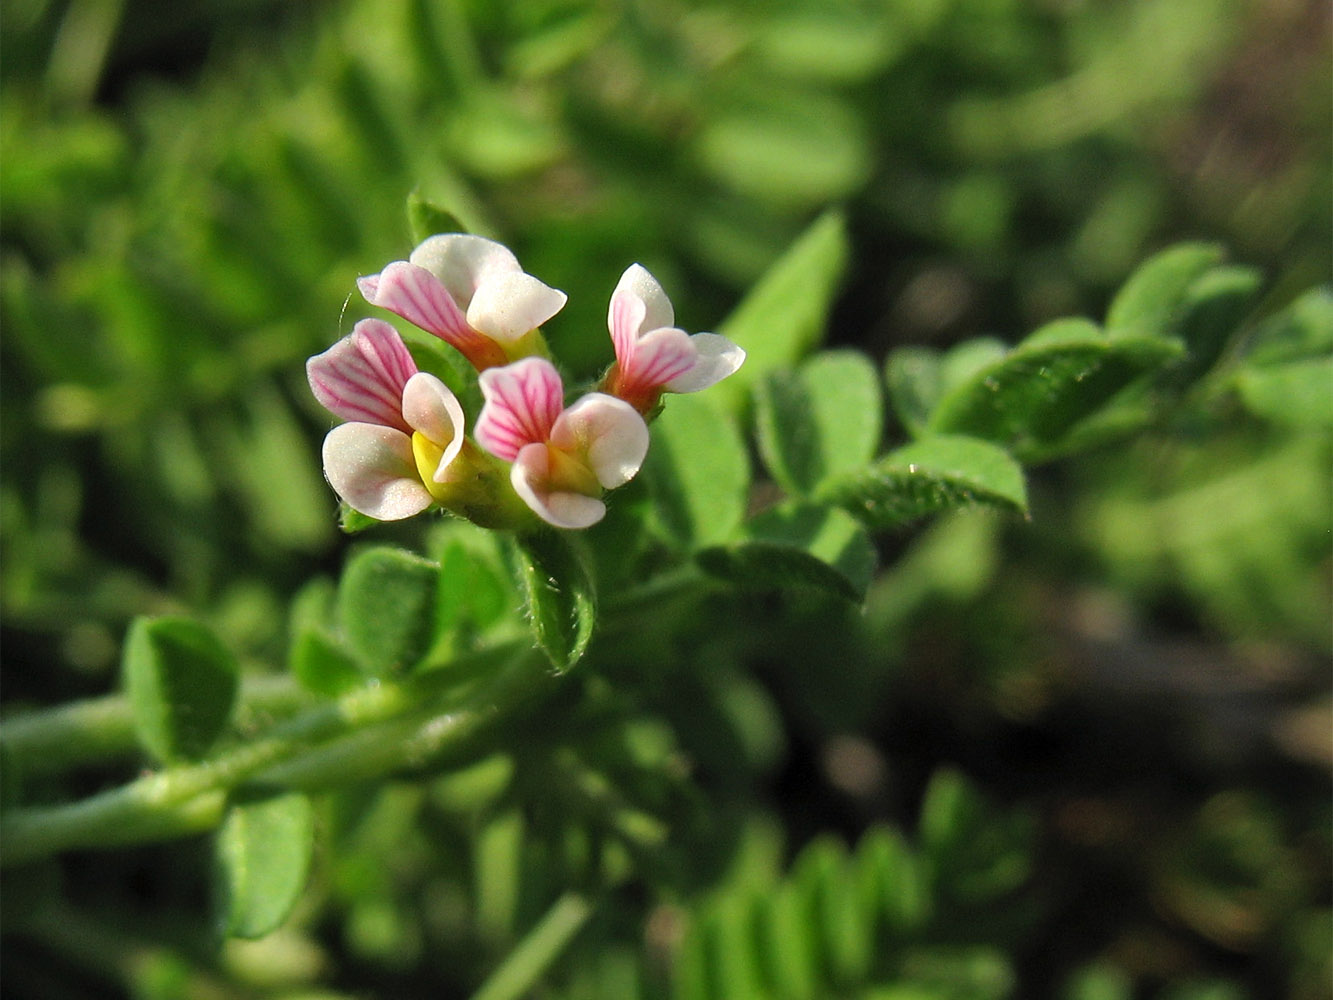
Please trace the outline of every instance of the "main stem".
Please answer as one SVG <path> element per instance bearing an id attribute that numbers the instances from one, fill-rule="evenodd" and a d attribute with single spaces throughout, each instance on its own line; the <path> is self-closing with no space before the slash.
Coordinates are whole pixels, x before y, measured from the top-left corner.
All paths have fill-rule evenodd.
<path id="1" fill-rule="evenodd" d="M 13 809 L 0 818 L 0 865 L 29 862 L 72 848 L 99 848 L 156 841 L 209 830 L 222 821 L 229 791 L 247 781 L 285 788 L 330 787 L 406 768 L 421 766 L 483 733 L 491 723 L 552 681 L 544 663 L 531 653 L 519 653 L 486 680 L 478 683 L 460 703 L 441 696 L 436 675 L 398 683 L 378 682 L 349 693 L 333 703 L 307 711 L 276 727 L 269 735 L 251 740 L 198 764 L 170 767 L 117 788 L 75 803 L 43 808 Z"/>

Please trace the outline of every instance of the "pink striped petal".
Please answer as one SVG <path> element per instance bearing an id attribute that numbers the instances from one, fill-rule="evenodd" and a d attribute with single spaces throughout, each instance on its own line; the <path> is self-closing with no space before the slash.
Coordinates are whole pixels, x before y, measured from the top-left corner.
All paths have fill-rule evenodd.
<path id="1" fill-rule="evenodd" d="M 456 346 L 477 336 L 469 327 L 464 314 L 440 280 L 428 270 L 406 261 L 396 261 L 385 267 L 379 274 L 358 278 L 358 286 L 368 302 L 391 311 L 419 327 Z"/>
<path id="2" fill-rule="evenodd" d="M 539 327 L 562 309 L 567 299 L 565 293 L 549 287 L 529 274 L 518 272 L 490 276 L 479 285 L 467 310 L 467 322 L 474 328 L 492 339 L 505 343 L 512 343 Z"/>
<path id="3" fill-rule="evenodd" d="M 650 331 L 638 339 L 630 364 L 621 363 L 618 388 L 625 398 L 636 399 L 660 392 L 665 385 L 691 371 L 699 357 L 692 338 L 682 330 L 675 328 L 662 328 Z"/>
<path id="4" fill-rule="evenodd" d="M 549 361 L 536 357 L 529 357 L 503 367 L 489 368 L 478 377 L 485 401 L 474 432 L 478 443 L 490 453 L 507 461 L 513 461 L 525 445 L 546 441 L 563 408 L 563 387 L 559 374 Z"/>
<path id="5" fill-rule="evenodd" d="M 641 466 L 649 447 L 649 432 L 645 422 L 631 404 L 604 393 L 591 393 L 581 398 L 561 414 L 552 428 L 549 441 L 554 448 L 579 456 L 593 472 L 602 487 L 610 489 L 620 486 L 632 479 Z"/>
<path id="6" fill-rule="evenodd" d="M 306 366 L 309 384 L 317 400 L 334 414 L 346 420 L 372 423 L 407 431 L 411 428 L 403 418 L 401 406 L 403 390 L 409 378 L 417 372 L 417 367 L 397 331 L 389 324 L 380 320 L 368 319 L 358 322 L 351 333 L 324 352 L 309 359 Z"/>
<path id="7" fill-rule="evenodd" d="M 409 257 L 410 262 L 429 271 L 440 281 L 461 310 L 467 311 L 476 291 L 484 282 L 506 273 L 518 273 L 522 270 L 512 251 L 497 242 L 470 234 L 440 234 L 430 237 L 419 245 Z"/>
<path id="8" fill-rule="evenodd" d="M 551 488 L 550 448 L 542 442 L 524 446 L 517 455 L 510 476 L 512 486 L 527 506 L 546 522 L 558 528 L 571 529 L 587 528 L 601 520 L 605 514 L 605 505 L 600 499 L 580 493 Z"/>
<path id="9" fill-rule="evenodd" d="M 420 371 L 408 381 L 403 394 L 403 414 L 410 425 L 442 450 L 443 454 L 432 478 L 437 482 L 444 482 L 446 470 L 462 449 L 464 438 L 464 413 L 455 395 L 434 375 Z"/>
<path id="10" fill-rule="evenodd" d="M 325 474 L 330 484 L 342 499 L 355 510 L 379 520 L 398 520 L 415 515 L 429 507 L 433 499 L 418 476 L 409 435 L 395 429 L 375 424 L 352 422 L 334 427 L 325 438 L 322 451 Z"/>
<path id="11" fill-rule="evenodd" d="M 662 383 L 668 392 L 683 393 L 698 391 L 716 383 L 737 371 L 745 360 L 746 351 L 722 335 L 702 333 L 689 337 L 696 356 L 694 366 Z"/>

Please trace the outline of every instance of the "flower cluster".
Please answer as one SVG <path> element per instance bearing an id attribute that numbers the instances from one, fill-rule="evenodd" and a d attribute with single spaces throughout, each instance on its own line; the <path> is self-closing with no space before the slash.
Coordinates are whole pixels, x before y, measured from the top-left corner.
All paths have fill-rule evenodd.
<path id="1" fill-rule="evenodd" d="M 536 517 L 559 528 L 584 529 L 605 515 L 604 493 L 634 478 L 649 449 L 649 422 L 658 410 L 662 394 L 699 391 L 738 370 L 745 352 L 725 337 L 708 333 L 690 335 L 675 327 L 672 305 L 653 275 L 636 263 L 625 271 L 611 297 L 607 323 L 616 356 L 597 388 L 566 406 L 563 379 L 550 359 L 540 326 L 562 310 L 567 296 L 523 271 L 513 253 L 498 243 L 470 234 L 440 234 L 425 240 L 409 257 L 357 282 L 365 298 L 455 348 L 477 371 L 483 405 L 468 434 L 468 419 L 456 395 L 436 376 L 420 370 L 396 328 L 382 319 L 361 319 L 351 334 L 306 362 L 309 382 L 317 401 L 345 422 L 330 430 L 323 444 L 324 473 L 347 506 L 377 520 L 399 520 L 438 506 L 484 526 L 521 529 Z"/>

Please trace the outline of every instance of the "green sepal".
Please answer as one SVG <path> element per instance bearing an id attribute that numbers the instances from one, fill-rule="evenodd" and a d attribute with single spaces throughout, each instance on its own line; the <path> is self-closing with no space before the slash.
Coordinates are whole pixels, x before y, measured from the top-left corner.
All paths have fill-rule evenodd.
<path id="1" fill-rule="evenodd" d="M 339 508 L 339 529 L 348 535 L 357 534 L 381 523 L 376 519 L 360 512 L 347 505 L 345 501 L 340 501 Z"/>
<path id="2" fill-rule="evenodd" d="M 826 492 L 826 498 L 840 506 L 874 531 L 894 528 L 917 519 L 957 507 L 977 504 L 1027 514 L 1026 490 L 1022 469 L 1007 452 L 991 443 L 974 438 L 942 435 L 925 438 L 889 453 L 873 465 L 840 482 Z"/>
<path id="3" fill-rule="evenodd" d="M 289 793 L 231 805 L 215 840 L 220 928 L 224 936 L 251 939 L 263 937 L 279 927 L 288 917 L 306 884 L 314 845 L 314 810 L 308 797 L 300 793 Z"/>
<path id="4" fill-rule="evenodd" d="M 700 566 L 710 574 L 746 587 L 815 589 L 855 603 L 863 600 L 875 566 L 876 552 L 864 528 L 853 517 L 835 508 L 805 506 L 777 508 L 759 515 L 748 524 L 744 538 L 732 544 L 703 549 L 695 555 Z"/>
<path id="5" fill-rule="evenodd" d="M 825 483 L 865 465 L 877 451 L 882 430 L 882 401 L 877 373 L 865 355 L 851 351 L 829 351 L 814 356 L 796 371 L 776 370 L 755 387 L 755 415 L 760 451 L 775 479 L 790 493 L 809 496 Z"/>
<path id="6" fill-rule="evenodd" d="M 239 682 L 239 668 L 234 656 L 210 629 L 195 621 L 176 617 L 153 618 L 139 617 L 132 623 L 124 645 L 122 671 L 137 734 L 142 745 L 159 761 L 199 760 L 209 752 L 230 722 Z"/>
<path id="7" fill-rule="evenodd" d="M 436 632 L 436 594 L 439 569 L 437 564 L 407 551 L 388 547 L 375 547 L 360 551 L 348 562 L 339 585 L 337 600 L 337 615 L 343 637 L 364 671 L 373 677 L 405 672 L 418 663 L 429 649 Z"/>
<path id="8" fill-rule="evenodd" d="M 536 645 L 546 654 L 558 674 L 569 670 L 583 655 L 592 637 L 596 621 L 597 603 L 595 582 L 575 539 L 567 533 L 550 530 L 542 530 L 516 537 L 514 546 L 516 577 L 525 602 L 528 621 Z"/>

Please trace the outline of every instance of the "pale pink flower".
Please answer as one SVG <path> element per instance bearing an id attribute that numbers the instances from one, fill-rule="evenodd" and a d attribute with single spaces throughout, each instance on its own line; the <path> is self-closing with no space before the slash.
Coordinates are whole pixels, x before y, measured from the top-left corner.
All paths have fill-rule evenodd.
<path id="1" fill-rule="evenodd" d="M 653 410 L 663 392 L 684 393 L 701 390 L 734 373 L 745 360 L 745 351 L 727 338 L 710 332 L 690 335 L 674 326 L 674 312 L 668 297 L 654 277 L 638 263 L 625 270 L 611 298 L 607 319 L 617 359 L 602 383 L 607 392 L 628 402 L 642 414 Z"/>
<path id="2" fill-rule="evenodd" d="M 565 305 L 566 295 L 524 272 L 512 252 L 495 241 L 468 234 L 440 234 L 423 241 L 405 261 L 393 261 L 378 274 L 358 278 L 358 286 L 367 300 L 394 313 L 454 346 L 480 371 L 535 352 L 533 333 Z"/>
<path id="3" fill-rule="evenodd" d="M 602 491 L 623 485 L 636 475 L 646 455 L 650 435 L 642 417 L 626 402 L 602 393 L 589 393 L 567 408 L 563 404 L 563 386 L 556 368 L 546 359 L 534 357 L 482 372 L 479 382 L 485 401 L 474 432 L 478 443 L 488 452 L 512 464 L 509 480 L 519 497 L 543 520 L 559 528 L 585 528 L 600 521 L 605 513 Z"/>
<path id="4" fill-rule="evenodd" d="M 326 435 L 322 450 L 325 475 L 336 492 L 351 508 L 379 520 L 398 520 L 422 512 L 437 498 L 464 443 L 464 415 L 457 398 L 436 376 L 419 371 L 397 331 L 383 320 L 365 319 L 356 324 L 351 334 L 306 362 L 310 389 L 322 405 L 348 422 L 335 427 Z"/>

